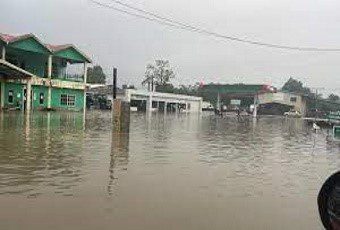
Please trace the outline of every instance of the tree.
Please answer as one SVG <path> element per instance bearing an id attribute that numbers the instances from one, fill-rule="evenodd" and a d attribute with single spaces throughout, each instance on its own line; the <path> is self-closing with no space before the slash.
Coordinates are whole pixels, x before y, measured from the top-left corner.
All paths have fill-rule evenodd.
<path id="1" fill-rule="evenodd" d="M 106 76 L 104 72 L 103 71 L 102 67 L 100 65 L 96 65 L 92 67 L 88 67 L 87 72 L 87 83 L 91 83 L 104 84 L 106 83 Z"/>
<path id="2" fill-rule="evenodd" d="M 165 60 L 157 60 L 156 59 L 155 64 L 156 65 L 148 64 L 146 68 L 145 77 L 142 83 L 142 85 L 148 85 L 149 90 L 154 88 L 154 84 L 156 88 L 164 86 L 169 85 L 171 79 L 175 77 L 175 74 L 170 65 L 169 61 Z"/>
<path id="3" fill-rule="evenodd" d="M 303 93 L 305 89 L 304 90 L 303 84 L 302 82 L 297 80 L 293 78 L 289 78 L 289 80 L 283 85 L 282 89 L 283 91 L 294 92 Z"/>
<path id="4" fill-rule="evenodd" d="M 340 97 L 337 95 L 332 93 L 328 96 L 328 100 L 333 101 L 339 101 L 340 99 Z"/>

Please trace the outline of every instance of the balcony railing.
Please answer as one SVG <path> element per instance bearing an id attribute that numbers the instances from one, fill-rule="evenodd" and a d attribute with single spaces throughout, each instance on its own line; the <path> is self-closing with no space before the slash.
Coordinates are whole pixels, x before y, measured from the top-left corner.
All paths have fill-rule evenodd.
<path id="1" fill-rule="evenodd" d="M 83 75 L 73 74 L 63 74 L 65 75 L 61 75 L 57 76 L 51 78 L 54 79 L 58 79 L 66 81 L 81 82 L 85 81 L 84 80 L 84 79 Z"/>

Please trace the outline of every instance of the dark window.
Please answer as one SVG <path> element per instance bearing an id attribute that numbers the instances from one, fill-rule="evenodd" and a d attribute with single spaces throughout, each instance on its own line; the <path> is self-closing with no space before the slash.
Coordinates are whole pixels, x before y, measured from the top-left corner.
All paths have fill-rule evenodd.
<path id="1" fill-rule="evenodd" d="M 14 95 L 13 90 L 9 90 L 8 93 L 8 103 L 13 103 L 14 98 L 13 93 Z"/>
<path id="2" fill-rule="evenodd" d="M 290 100 L 290 102 L 296 102 L 297 100 L 297 98 L 295 97 L 291 97 Z"/>
<path id="3" fill-rule="evenodd" d="M 40 93 L 39 100 L 40 105 L 43 105 L 44 103 L 44 93 Z"/>
<path id="4" fill-rule="evenodd" d="M 65 94 L 61 94 L 60 104 L 63 105 L 67 105 L 67 95 Z"/>
<path id="5" fill-rule="evenodd" d="M 75 106 L 75 96 L 73 95 L 68 95 L 68 104 L 67 102 L 68 106 Z"/>

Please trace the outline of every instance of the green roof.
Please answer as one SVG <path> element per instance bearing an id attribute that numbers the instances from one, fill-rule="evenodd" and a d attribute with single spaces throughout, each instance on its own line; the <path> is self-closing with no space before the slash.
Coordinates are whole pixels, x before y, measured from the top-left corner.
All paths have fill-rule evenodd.
<path id="1" fill-rule="evenodd" d="M 8 46 L 16 49 L 25 51 L 38 53 L 42 54 L 47 55 L 51 54 L 58 57 L 66 59 L 72 63 L 88 62 L 89 64 L 91 61 L 91 59 L 73 45 L 72 44 L 62 45 L 54 45 L 46 44 L 40 41 L 35 35 L 31 34 L 27 34 L 18 36 L 6 34 L 0 34 L 0 44 L 2 43 Z"/>

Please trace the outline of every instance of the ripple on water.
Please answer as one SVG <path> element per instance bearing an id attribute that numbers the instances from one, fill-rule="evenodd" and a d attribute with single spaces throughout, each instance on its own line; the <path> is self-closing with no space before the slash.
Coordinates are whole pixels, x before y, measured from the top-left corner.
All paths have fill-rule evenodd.
<path id="1" fill-rule="evenodd" d="M 255 123 L 251 121 L 239 124 L 234 118 L 217 118 L 207 115 L 199 116 L 166 116 L 156 115 L 151 119 L 142 114 L 131 114 L 130 134 L 116 136 L 111 133 L 111 113 L 89 112 L 84 122 L 82 113 L 33 113 L 28 123 L 22 114 L 4 114 L 0 121 L 0 194 L 21 194 L 33 197 L 49 194 L 58 194 L 69 196 L 85 193 L 98 193 L 105 197 L 108 191 L 120 186 L 119 181 L 125 178 L 127 185 L 131 179 L 150 183 L 161 178 L 185 183 L 190 189 L 205 192 L 214 190 L 219 197 L 248 196 L 263 196 L 279 192 L 281 196 L 292 196 L 303 193 L 314 194 L 320 181 L 323 177 L 337 168 L 339 157 L 339 146 L 327 142 L 327 129 L 315 134 L 303 121 L 296 119 L 262 118 Z"/>

